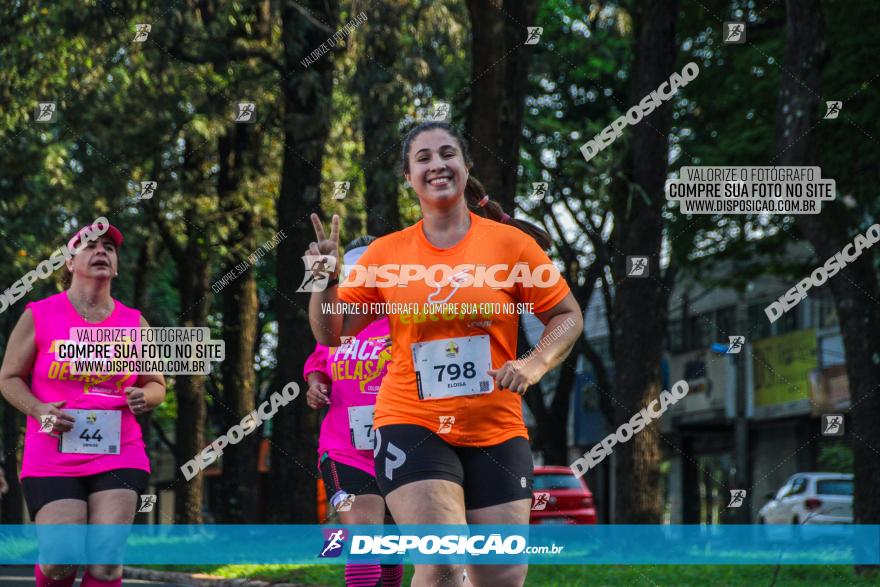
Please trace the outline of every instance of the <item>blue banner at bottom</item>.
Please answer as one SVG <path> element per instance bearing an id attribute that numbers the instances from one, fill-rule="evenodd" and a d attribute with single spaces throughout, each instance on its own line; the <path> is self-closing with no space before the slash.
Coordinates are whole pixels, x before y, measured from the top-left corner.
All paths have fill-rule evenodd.
<path id="1" fill-rule="evenodd" d="M 815 525 L 793 526 L 750 525 L 599 525 L 591 526 L 485 525 L 349 526 L 291 525 L 0 525 L 0 565 L 29 564 L 175 564 L 339 564 L 350 562 L 425 564 L 561 564 L 570 565 L 625 564 L 724 564 L 880 564 L 880 525 Z"/>

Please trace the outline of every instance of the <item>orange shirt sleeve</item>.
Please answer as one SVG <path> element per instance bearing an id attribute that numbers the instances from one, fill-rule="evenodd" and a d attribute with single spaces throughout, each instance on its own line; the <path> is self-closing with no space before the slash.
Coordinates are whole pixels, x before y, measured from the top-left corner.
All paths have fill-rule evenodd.
<path id="1" fill-rule="evenodd" d="M 532 278 L 531 286 L 527 283 L 516 283 L 520 302 L 534 304 L 534 313 L 540 313 L 550 310 L 565 298 L 570 291 L 568 284 L 555 265 L 534 239 L 525 234 L 524 238 L 525 242 L 517 262 L 527 264 Z"/>

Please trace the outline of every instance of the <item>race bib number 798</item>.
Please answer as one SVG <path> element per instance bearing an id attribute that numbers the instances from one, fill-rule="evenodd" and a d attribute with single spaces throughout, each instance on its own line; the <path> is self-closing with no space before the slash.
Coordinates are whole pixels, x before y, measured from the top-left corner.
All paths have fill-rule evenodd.
<path id="1" fill-rule="evenodd" d="M 413 360 L 416 373 L 420 400 L 435 399 L 490 393 L 494 388 L 494 380 L 486 373 L 491 367 L 491 354 L 488 334 L 416 343 L 412 345 Z"/>

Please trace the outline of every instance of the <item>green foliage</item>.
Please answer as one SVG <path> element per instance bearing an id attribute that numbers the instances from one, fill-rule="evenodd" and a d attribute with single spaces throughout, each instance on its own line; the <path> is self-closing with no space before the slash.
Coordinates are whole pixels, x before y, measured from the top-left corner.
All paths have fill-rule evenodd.
<path id="1" fill-rule="evenodd" d="M 567 216 L 564 199 L 580 218 L 598 221 L 608 208 L 608 185 L 617 170 L 613 162 L 625 144 L 621 141 L 587 163 L 579 150 L 582 145 L 628 108 L 627 78 L 630 61 L 631 36 L 628 27 L 629 17 L 625 10 L 611 5 L 602 10 L 589 10 L 580 5 L 555 1 L 541 3 L 537 24 L 544 27 L 543 41 L 535 45 L 524 119 L 524 137 L 521 163 L 523 170 L 518 207 L 549 228 L 553 216 Z M 583 231 L 573 228 L 564 234 L 575 250 L 582 251 L 581 265 L 586 267 L 590 258 L 587 253 L 592 249 Z M 545 181 L 549 183 L 548 195 L 542 203 L 530 197 L 532 182 Z"/>
<path id="2" fill-rule="evenodd" d="M 817 462 L 820 471 L 847 473 L 853 473 L 854 470 L 853 465 L 853 452 L 851 447 L 843 443 L 835 443 L 821 446 Z"/>

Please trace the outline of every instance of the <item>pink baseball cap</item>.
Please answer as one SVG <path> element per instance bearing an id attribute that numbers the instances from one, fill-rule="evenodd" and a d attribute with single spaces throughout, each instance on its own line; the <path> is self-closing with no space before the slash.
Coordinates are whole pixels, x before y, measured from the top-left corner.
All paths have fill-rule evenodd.
<path id="1" fill-rule="evenodd" d="M 124 240 L 122 233 L 115 226 L 111 225 L 106 218 L 100 217 L 93 224 L 81 228 L 67 243 L 68 249 L 73 250 L 79 242 L 82 237 L 88 233 L 94 235 L 91 240 L 96 240 L 99 236 L 108 235 L 114 242 L 117 248 L 120 247 Z"/>

